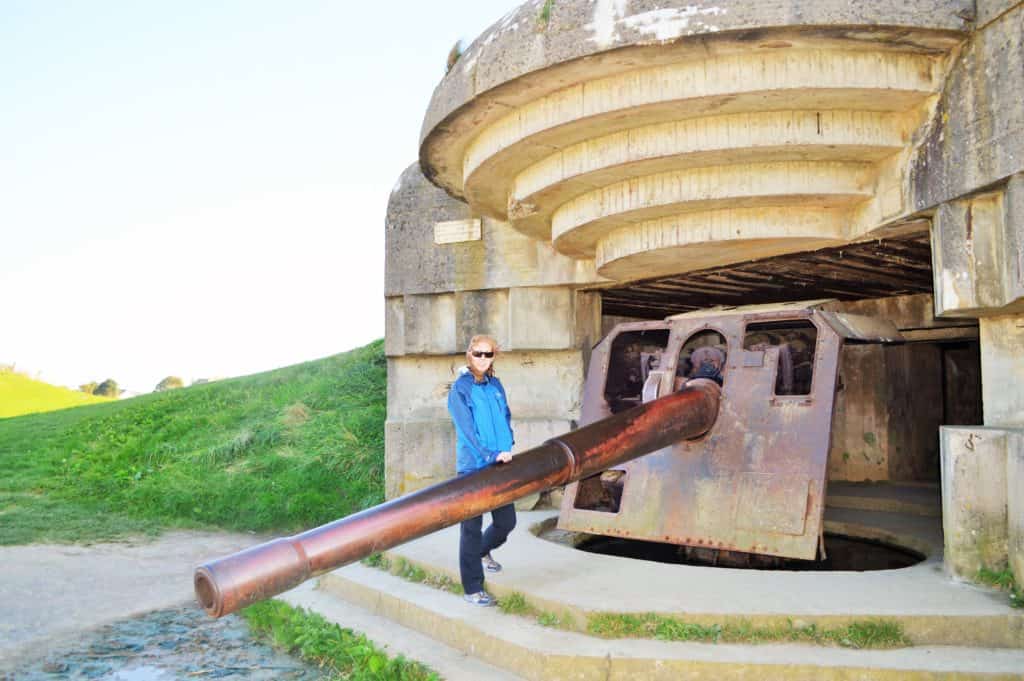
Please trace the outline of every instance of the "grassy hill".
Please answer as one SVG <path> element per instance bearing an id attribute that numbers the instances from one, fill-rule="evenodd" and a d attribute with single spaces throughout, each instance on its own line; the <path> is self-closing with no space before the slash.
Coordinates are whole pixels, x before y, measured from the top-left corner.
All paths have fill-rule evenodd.
<path id="1" fill-rule="evenodd" d="M 6 369 L 0 369 L 0 419 L 26 414 L 44 412 L 109 401 L 113 398 L 96 396 L 45 383 Z"/>
<path id="2" fill-rule="evenodd" d="M 235 530 L 295 532 L 355 511 L 383 500 L 383 426 L 385 415 L 386 374 L 382 340 L 347 353 L 251 376 L 54 412 L 0 420 L 0 545 L 38 541 L 91 541 L 171 527 L 218 527 Z"/>

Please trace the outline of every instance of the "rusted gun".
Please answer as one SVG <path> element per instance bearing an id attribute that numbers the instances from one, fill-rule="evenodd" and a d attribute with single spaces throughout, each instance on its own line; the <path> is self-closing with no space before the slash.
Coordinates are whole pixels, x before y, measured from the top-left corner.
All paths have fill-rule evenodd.
<path id="1" fill-rule="evenodd" d="M 716 422 L 721 388 L 712 380 L 693 380 L 681 391 L 622 412 L 550 440 L 513 458 L 510 462 L 440 483 L 291 537 L 277 539 L 201 565 L 194 572 L 194 586 L 199 603 L 216 618 L 292 588 L 313 577 L 476 516 L 530 494 L 585 478 L 679 441 L 702 436 Z"/>

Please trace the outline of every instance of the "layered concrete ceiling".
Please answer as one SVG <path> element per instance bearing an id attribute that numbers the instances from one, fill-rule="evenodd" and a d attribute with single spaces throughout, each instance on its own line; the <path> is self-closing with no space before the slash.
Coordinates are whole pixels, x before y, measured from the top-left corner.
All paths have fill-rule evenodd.
<path id="1" fill-rule="evenodd" d="M 906 162 L 941 90 L 949 54 L 963 38 L 972 3 L 917 0 L 901 4 L 782 1 L 766 6 L 745 2 L 593 2 L 575 0 L 555 3 L 546 22 L 539 13 L 542 3 L 527 3 L 479 37 L 438 88 L 424 122 L 420 162 L 427 177 L 480 214 L 507 221 L 516 229 L 575 259 L 593 259 L 600 275 L 619 282 L 669 276 L 863 240 L 909 217 Z"/>
<path id="2" fill-rule="evenodd" d="M 926 231 L 890 238 L 777 256 L 728 266 L 716 267 L 671 276 L 646 279 L 602 289 L 602 310 L 604 314 L 653 319 L 660 319 L 682 312 L 705 309 L 713 305 L 744 305 L 829 298 L 847 300 L 931 293 L 933 281 L 929 235 Z"/>

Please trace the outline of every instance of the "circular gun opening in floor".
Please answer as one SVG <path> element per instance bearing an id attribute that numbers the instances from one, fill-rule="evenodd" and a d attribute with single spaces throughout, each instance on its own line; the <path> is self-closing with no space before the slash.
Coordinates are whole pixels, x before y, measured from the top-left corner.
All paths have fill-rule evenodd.
<path id="1" fill-rule="evenodd" d="M 802 571 L 873 571 L 905 568 L 922 562 L 926 557 L 913 549 L 880 542 L 876 540 L 831 533 L 825 533 L 825 558 L 817 560 L 802 560 L 716 549 L 684 546 L 559 530 L 552 524 L 540 529 L 539 535 L 542 539 L 570 546 L 583 552 L 672 564 L 743 569 Z"/>

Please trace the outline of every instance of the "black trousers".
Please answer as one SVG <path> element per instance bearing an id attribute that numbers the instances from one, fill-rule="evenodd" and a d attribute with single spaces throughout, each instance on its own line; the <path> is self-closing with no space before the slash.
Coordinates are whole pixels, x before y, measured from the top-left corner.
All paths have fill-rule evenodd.
<path id="1" fill-rule="evenodd" d="M 483 590 L 484 577 L 481 558 L 492 550 L 504 544 L 508 535 L 516 526 L 516 515 L 514 505 L 508 504 L 491 511 L 492 524 L 482 533 L 483 515 L 461 522 L 459 558 L 462 585 L 466 594 L 473 594 Z"/>

